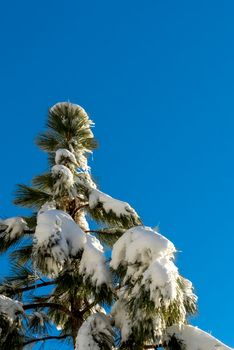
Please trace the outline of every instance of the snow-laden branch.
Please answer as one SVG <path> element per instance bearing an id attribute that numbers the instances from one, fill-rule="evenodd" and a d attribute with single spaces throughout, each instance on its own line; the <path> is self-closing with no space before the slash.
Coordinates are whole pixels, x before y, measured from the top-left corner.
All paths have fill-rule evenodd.
<path id="1" fill-rule="evenodd" d="M 160 342 L 167 326 L 167 319 L 174 323 L 185 322 L 188 313 L 193 313 L 196 309 L 196 296 L 193 294 L 193 290 L 191 282 L 181 277 L 173 260 L 174 254 L 176 250 L 173 243 L 157 232 L 149 228 L 141 226 L 137 226 L 130 229 L 123 234 L 113 246 L 111 266 L 121 278 L 121 287 L 118 293 L 119 298 L 113 308 L 112 313 L 117 327 L 121 328 L 122 341 L 127 341 L 133 333 L 135 338 L 139 334 L 143 333 L 145 338 L 151 337 L 154 340 Z"/>
<path id="2" fill-rule="evenodd" d="M 126 202 L 121 201 L 114 198 L 104 193 L 97 189 L 92 189 L 89 194 L 89 205 L 91 209 L 94 209 L 96 206 L 101 205 L 106 214 L 108 214 L 112 212 L 114 214 L 119 218 L 126 216 L 127 217 L 132 217 L 138 220 L 139 218 L 137 214 L 133 208 Z"/>
<path id="3" fill-rule="evenodd" d="M 175 325 L 167 328 L 167 333 L 169 337 L 173 336 L 181 342 L 182 349 L 189 350 L 234 350 L 227 346 L 215 338 L 210 334 L 196 327 L 189 325 Z"/>
<path id="4" fill-rule="evenodd" d="M 114 343 L 114 333 L 111 326 L 109 318 L 105 314 L 101 313 L 95 313 L 87 318 L 81 327 L 78 333 L 76 341 L 76 350 L 97 350 L 104 349 L 109 350 L 113 349 Z"/>
<path id="5" fill-rule="evenodd" d="M 32 234 L 33 232 L 32 230 L 28 228 L 27 224 L 23 218 L 19 217 L 13 217 L 4 220 L 0 218 L 0 252 L 3 252 L 7 250 L 10 246 L 18 241 L 25 234 Z"/>
<path id="6" fill-rule="evenodd" d="M 25 230 L 28 230 L 27 224 L 22 217 L 13 217 L 4 220 L 0 220 L 0 229 L 2 232 L 2 233 L 4 232 L 10 236 L 12 240 L 17 237 L 23 234 Z"/>
<path id="7" fill-rule="evenodd" d="M 55 163 L 58 164 L 56 165 L 61 164 L 66 166 L 71 163 L 75 165 L 77 165 L 77 162 L 74 154 L 67 149 L 58 149 L 55 154 Z"/>
<path id="8" fill-rule="evenodd" d="M 59 195 L 63 195 L 67 192 L 71 197 L 72 199 L 76 194 L 76 192 L 74 188 L 74 181 L 73 174 L 69 168 L 63 165 L 57 164 L 53 166 L 51 170 L 52 176 L 54 180 L 54 185 L 53 187 L 54 191 L 54 195 L 58 196 Z"/>
<path id="9" fill-rule="evenodd" d="M 0 316 L 6 317 L 9 322 L 12 323 L 14 322 L 17 316 L 17 314 L 22 313 L 24 312 L 23 305 L 19 301 L 15 300 L 12 299 L 1 294 L 0 295 Z"/>
<path id="10" fill-rule="evenodd" d="M 83 276 L 84 282 L 88 277 L 94 286 L 100 286 L 104 284 L 110 285 L 110 276 L 105 262 L 105 258 L 103 252 L 103 248 L 98 239 L 83 231 L 76 223 L 68 213 L 49 207 L 43 207 L 38 214 L 37 224 L 35 234 L 36 241 L 34 245 L 34 260 L 43 273 L 50 275 L 57 275 L 64 266 L 70 257 L 80 257 L 79 273 Z"/>

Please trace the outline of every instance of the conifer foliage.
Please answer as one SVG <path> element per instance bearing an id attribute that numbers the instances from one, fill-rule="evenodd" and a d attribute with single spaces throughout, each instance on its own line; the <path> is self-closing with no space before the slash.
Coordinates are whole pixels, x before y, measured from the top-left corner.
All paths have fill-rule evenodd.
<path id="1" fill-rule="evenodd" d="M 174 260 L 176 249 L 173 243 L 156 231 L 144 225 L 136 211 L 127 203 L 111 197 L 100 190 L 91 175 L 88 157 L 98 145 L 91 130 L 93 123 L 83 108 L 75 104 L 65 102 L 57 104 L 50 108 L 45 132 L 38 136 L 37 145 L 48 154 L 49 172 L 33 177 L 32 186 L 19 185 L 16 192 L 15 204 L 31 209 L 31 217 L 0 219 L 0 253 L 8 253 L 12 269 L 11 275 L 2 279 L 0 286 L 0 349 L 17 350 L 31 348 L 40 343 L 45 343 L 51 340 L 66 341 L 71 349 L 82 350 L 135 350 L 163 348 L 169 350 L 228 350 L 229 348 L 210 335 L 188 324 L 188 317 L 196 312 L 197 297 L 194 293 L 192 283 L 180 274 Z M 107 260 L 105 252 L 111 249 L 111 258 Z M 88 226 L 90 221 L 94 227 Z"/>

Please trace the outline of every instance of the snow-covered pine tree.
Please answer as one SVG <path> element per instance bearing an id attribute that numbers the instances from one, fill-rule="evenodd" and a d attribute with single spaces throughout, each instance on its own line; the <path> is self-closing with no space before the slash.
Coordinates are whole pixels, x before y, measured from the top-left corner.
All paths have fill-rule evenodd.
<path id="1" fill-rule="evenodd" d="M 31 186 L 19 185 L 16 194 L 15 204 L 32 209 L 31 217 L 17 217 L 0 220 L 0 249 L 2 253 L 8 252 L 12 268 L 12 274 L 1 281 L 0 290 L 0 349 L 21 350 L 49 340 L 68 341 L 71 348 L 78 350 L 137 350 L 163 348 L 169 350 L 228 350 L 229 348 L 210 335 L 188 324 L 188 316 L 195 313 L 197 300 L 190 281 L 181 276 L 174 262 L 175 248 L 172 242 L 154 230 L 145 226 L 135 210 L 127 203 L 113 198 L 98 189 L 87 162 L 87 157 L 95 148 L 97 144 L 91 130 L 93 124 L 84 109 L 77 105 L 65 102 L 54 105 L 49 111 L 46 131 L 37 138 L 37 145 L 48 154 L 49 171 L 34 178 Z M 107 259 L 103 248 L 112 249 L 111 259 Z M 91 218 L 96 225 L 90 228 L 87 218 Z"/>

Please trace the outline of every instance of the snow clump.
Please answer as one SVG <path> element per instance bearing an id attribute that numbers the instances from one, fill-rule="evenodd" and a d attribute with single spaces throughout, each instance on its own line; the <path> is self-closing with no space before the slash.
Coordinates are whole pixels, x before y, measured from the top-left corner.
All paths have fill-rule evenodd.
<path id="1" fill-rule="evenodd" d="M 0 314 L 1 314 L 8 319 L 8 321 L 12 324 L 15 320 L 18 312 L 19 313 L 23 313 L 24 311 L 21 303 L 18 301 L 12 299 L 3 295 L 0 295 Z"/>
<path id="2" fill-rule="evenodd" d="M 111 349 L 114 344 L 113 336 L 113 332 L 109 318 L 105 314 L 101 313 L 95 313 L 87 318 L 85 322 L 84 322 L 79 330 L 76 341 L 76 350 L 80 349 L 85 350 L 100 350 L 104 344 L 105 349 Z"/>
<path id="3" fill-rule="evenodd" d="M 89 197 L 89 205 L 91 209 L 94 209 L 98 204 L 102 205 L 105 212 L 108 213 L 113 212 L 116 216 L 120 218 L 122 216 L 133 216 L 138 217 L 137 214 L 133 208 L 126 202 L 125 202 L 115 199 L 108 195 L 96 189 L 92 189 L 90 192 Z"/>
<path id="4" fill-rule="evenodd" d="M 56 151 L 55 158 L 55 162 L 57 165 L 62 164 L 63 164 L 64 161 L 74 163 L 72 164 L 77 164 L 76 158 L 75 157 L 73 153 L 66 149 L 59 149 Z"/>
<path id="5" fill-rule="evenodd" d="M 161 341 L 167 326 L 167 319 L 174 323 L 181 322 L 185 322 L 188 308 L 195 310 L 196 297 L 192 291 L 192 285 L 189 280 L 182 279 L 173 261 L 174 255 L 176 251 L 174 244 L 159 233 L 148 227 L 140 226 L 136 226 L 126 231 L 113 246 L 112 255 L 110 266 L 123 277 L 118 292 L 119 299 L 113 307 L 113 317 L 117 325 L 120 329 L 123 343 L 133 331 L 134 334 L 145 332 L 146 336 L 153 336 L 147 333 L 149 328 L 148 323 L 152 327 L 155 338 L 159 341 Z M 150 306 L 153 302 L 154 307 Z M 176 312 L 172 311 L 176 308 Z"/>
<path id="6" fill-rule="evenodd" d="M 51 170 L 52 175 L 55 180 L 54 188 L 55 192 L 56 196 L 57 195 L 61 194 L 64 190 L 68 191 L 71 194 L 75 194 L 73 189 L 74 181 L 73 175 L 70 169 L 67 167 L 63 165 L 59 164 L 55 165 L 54 165 Z"/>
<path id="7" fill-rule="evenodd" d="M 110 281 L 109 271 L 106 266 L 105 260 L 103 252 L 103 248 L 98 239 L 89 234 L 85 234 L 72 218 L 70 215 L 63 211 L 55 209 L 50 206 L 46 207 L 44 205 L 38 214 L 36 230 L 35 231 L 34 258 L 39 268 L 45 273 L 52 275 L 57 275 L 62 268 L 69 257 L 76 257 L 80 252 L 81 256 L 79 271 L 84 276 L 84 280 L 90 278 L 94 285 L 99 286 L 105 283 L 109 285 Z"/>
<path id="8" fill-rule="evenodd" d="M 116 270 L 121 266 L 126 267 L 126 271 L 123 283 L 130 281 L 134 286 L 131 293 L 132 297 L 136 297 L 142 287 L 146 290 L 150 291 L 150 298 L 154 303 L 156 307 L 160 307 L 163 303 L 167 308 L 171 301 L 175 300 L 177 295 L 177 288 L 178 270 L 171 259 L 176 250 L 173 243 L 160 234 L 147 227 L 140 226 L 132 228 L 125 232 L 114 245 L 112 253 L 111 267 Z"/>
<path id="9" fill-rule="evenodd" d="M 173 325 L 167 329 L 167 333 L 169 337 L 169 339 L 173 336 L 183 344 L 185 345 L 186 350 L 232 350 L 231 348 L 225 345 L 208 333 L 207 333 L 196 327 L 189 325 Z"/>
<path id="10" fill-rule="evenodd" d="M 23 218 L 19 217 L 13 217 L 4 220 L 0 220 L 0 230 L 7 234 L 9 234 L 12 240 L 22 235 L 25 229 L 26 231 L 28 228 L 27 224 Z"/>

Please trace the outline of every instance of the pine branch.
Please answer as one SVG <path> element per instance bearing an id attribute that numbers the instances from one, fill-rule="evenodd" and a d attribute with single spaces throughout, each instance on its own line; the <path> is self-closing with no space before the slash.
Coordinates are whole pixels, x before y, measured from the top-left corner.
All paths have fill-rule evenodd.
<path id="1" fill-rule="evenodd" d="M 23 265 L 23 267 L 19 261 L 14 261 L 12 262 L 12 266 L 11 268 L 14 275 L 12 275 L 5 277 L 1 285 L 0 286 L 0 293 L 5 293 L 10 292 L 11 295 L 13 290 L 15 289 L 27 287 L 31 285 L 35 285 L 35 283 L 38 279 L 38 276 L 35 276 L 35 271 L 31 270 L 29 266 Z"/>
<path id="2" fill-rule="evenodd" d="M 71 217 L 75 217 L 76 213 L 80 210 L 85 208 L 89 206 L 89 205 L 90 204 L 86 203 L 82 205 L 81 205 L 73 210 L 71 214 L 70 213 Z"/>
<path id="3" fill-rule="evenodd" d="M 50 340 L 61 340 L 72 336 L 68 334 L 64 334 L 66 335 L 54 336 L 48 336 L 40 338 L 35 338 L 27 341 L 23 343 L 23 347 L 24 346 L 37 342 L 45 341 Z"/>
<path id="4" fill-rule="evenodd" d="M 132 227 L 142 225 L 142 223 L 139 217 L 134 215 L 119 215 L 121 216 L 116 215 L 116 213 L 111 210 L 108 212 L 105 211 L 103 207 L 102 203 L 97 204 L 94 208 L 88 208 L 88 212 L 90 215 L 95 221 L 108 224 L 108 225 L 117 226 L 121 228 L 125 228 L 126 230 Z"/>
<path id="5" fill-rule="evenodd" d="M 37 303 L 27 304 L 23 305 L 23 308 L 25 311 L 30 309 L 43 308 L 53 308 L 62 311 L 71 317 L 74 318 L 74 317 L 71 311 L 62 305 L 60 304 L 48 302 L 41 302 Z"/>
<path id="6" fill-rule="evenodd" d="M 23 216 L 22 218 L 26 221 L 27 225 L 30 228 L 28 229 L 34 230 L 35 230 L 35 229 L 37 222 L 37 213 L 35 212 L 33 213 L 29 216 Z"/>
<path id="7" fill-rule="evenodd" d="M 47 202 L 52 200 L 53 195 L 49 193 L 36 188 L 31 187 L 24 185 L 18 185 L 18 187 L 15 193 L 16 200 L 15 198 L 14 203 L 14 204 L 19 205 L 25 207 L 34 208 L 38 208 L 40 207 Z"/>
<path id="8" fill-rule="evenodd" d="M 104 228 L 106 229 L 96 230 L 92 230 L 84 231 L 88 233 L 92 233 L 96 234 L 97 238 L 104 244 L 105 244 L 110 247 L 114 247 L 113 246 L 115 243 L 121 236 L 126 230 L 127 229 L 117 228 Z"/>
<path id="9" fill-rule="evenodd" d="M 49 282 L 44 282 L 34 285 L 21 288 L 18 288 L 14 289 L 14 292 L 17 293 L 21 293 L 26 291 L 35 290 L 38 288 L 39 288 L 47 286 L 56 284 L 56 282 L 54 281 L 47 281 Z"/>
<path id="10" fill-rule="evenodd" d="M 28 245 L 24 245 L 18 249 L 17 249 L 13 251 L 9 254 L 10 260 L 13 262 L 17 262 L 18 265 L 21 265 L 27 263 L 31 257 L 32 253 L 32 244 L 26 244 Z"/>
<path id="11" fill-rule="evenodd" d="M 84 232 L 88 233 L 92 233 L 103 234 L 115 235 L 116 233 L 117 232 L 106 231 L 102 230 L 104 231 L 100 230 L 87 230 Z"/>
<path id="12" fill-rule="evenodd" d="M 48 152 L 55 152 L 59 148 L 65 148 L 70 149 L 70 146 L 74 151 L 74 152 L 79 154 L 80 150 L 87 151 L 91 151 L 97 147 L 97 143 L 90 129 L 92 125 L 92 121 L 88 117 L 87 113 L 79 106 L 66 102 L 64 103 L 59 103 L 49 109 L 49 114 L 47 124 L 48 129 L 43 133 L 38 136 L 37 141 L 38 146 L 44 150 Z"/>
<path id="13" fill-rule="evenodd" d="M 0 236 L 0 253 L 4 253 L 11 247 L 15 247 L 20 244 L 20 241 L 22 241 L 22 235 L 20 236 L 15 237 L 12 239 L 10 235 L 4 234 L 3 233 L 1 238 Z"/>
<path id="14" fill-rule="evenodd" d="M 34 234 L 34 230 L 28 229 L 23 230 L 22 232 L 17 235 L 12 237 L 10 233 L 6 231 L 7 227 L 7 225 L 5 229 L 0 230 L 0 253 L 4 253 L 10 248 L 14 248 L 18 246 L 22 243 L 24 236 L 25 235 L 29 235 Z"/>
<path id="15" fill-rule="evenodd" d="M 52 327 L 52 323 L 49 317 L 45 312 L 41 311 L 36 311 L 36 312 L 28 314 L 27 317 L 27 321 L 25 325 L 26 329 L 25 333 L 26 335 L 26 339 L 24 339 L 24 341 L 28 340 L 33 337 L 36 336 L 36 337 L 43 336 L 48 336 L 51 332 L 53 328 Z M 66 333 L 65 331 L 64 334 Z"/>
<path id="16" fill-rule="evenodd" d="M 37 176 L 34 177 L 32 181 L 33 186 L 44 191 L 48 191 L 48 190 L 52 191 L 54 183 L 54 181 L 51 173 L 44 173 L 44 174 Z"/>

